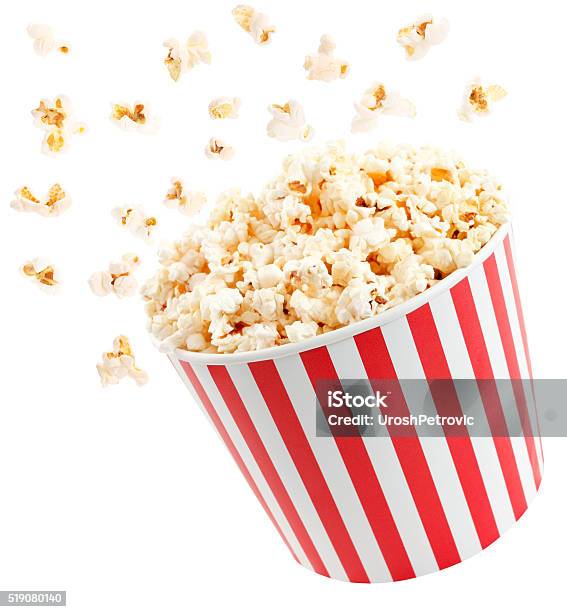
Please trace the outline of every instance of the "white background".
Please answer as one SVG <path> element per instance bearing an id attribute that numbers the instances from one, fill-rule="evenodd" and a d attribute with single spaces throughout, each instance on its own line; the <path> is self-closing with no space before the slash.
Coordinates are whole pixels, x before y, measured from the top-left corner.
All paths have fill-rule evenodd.
<path id="1" fill-rule="evenodd" d="M 180 175 L 190 188 L 206 191 L 211 202 L 225 186 L 257 191 L 277 170 L 282 155 L 302 145 L 278 143 L 266 137 L 267 104 L 298 98 L 317 132 L 315 143 L 345 137 L 352 148 L 363 149 L 379 139 L 456 147 L 471 163 L 491 169 L 507 186 L 514 210 L 520 279 L 535 371 L 538 377 L 565 377 L 565 143 L 564 12 L 561 2 L 430 1 L 368 2 L 257 2 L 279 28 L 270 47 L 258 47 L 233 21 L 229 1 L 91 2 L 31 1 L 6 4 L 0 24 L 2 70 L 0 195 L 3 375 L 0 417 L 0 589 L 67 589 L 70 610 L 83 612 L 209 609 L 285 610 L 294 609 L 460 609 L 537 607 L 542 596 L 563 597 L 565 534 L 564 524 L 566 455 L 564 439 L 545 440 L 546 470 L 541 492 L 520 523 L 481 555 L 443 572 L 404 583 L 371 586 L 342 584 L 314 575 L 295 564 L 166 358 L 155 351 L 145 331 L 140 299 L 96 298 L 86 286 L 88 276 L 132 249 L 143 258 L 140 281 L 156 267 L 155 250 L 127 234 L 109 215 L 114 206 L 135 203 L 158 217 L 160 239 L 174 238 L 187 224 L 187 219 L 161 204 L 171 176 Z M 29 114 L 41 98 L 66 93 L 89 132 L 74 139 L 66 155 L 55 160 L 40 153 L 41 134 Z M 353 101 L 377 78 L 417 103 L 416 120 L 385 117 L 374 134 L 350 136 Z M 142 389 L 127 381 L 116 387 L 101 389 L 94 364 L 120 332 L 130 337 L 140 365 L 150 373 L 150 383 Z M 426 9 L 451 21 L 450 38 L 417 63 L 406 62 L 395 40 L 396 31 Z M 162 63 L 165 37 L 186 38 L 195 28 L 206 31 L 213 56 L 212 66 L 199 66 L 174 84 Z M 73 208 L 56 220 L 15 212 L 9 206 L 12 192 L 25 183 L 39 193 L 57 180 L 73 195 Z M 458 121 L 455 113 L 467 80 L 477 74 L 508 89 L 509 95 L 488 118 L 471 125 Z M 306 81 L 302 65 L 305 54 L 314 52 L 323 33 L 336 37 L 338 55 L 352 62 L 348 79 L 330 84 Z M 112 101 L 148 102 L 161 125 L 155 136 L 120 132 L 107 118 Z M 36 254 L 50 257 L 64 278 L 61 296 L 48 296 L 18 273 L 19 265 Z M 29 22 L 47 22 L 72 46 L 70 55 L 35 56 L 25 30 Z M 207 102 L 221 94 L 242 98 L 241 119 L 214 123 L 207 116 Z M 232 163 L 207 161 L 202 149 L 211 136 L 223 136 L 238 149 Z"/>

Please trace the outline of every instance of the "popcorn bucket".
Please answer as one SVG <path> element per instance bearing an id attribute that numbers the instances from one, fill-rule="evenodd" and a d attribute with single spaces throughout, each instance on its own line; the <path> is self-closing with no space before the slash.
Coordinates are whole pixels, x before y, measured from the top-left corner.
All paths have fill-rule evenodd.
<path id="1" fill-rule="evenodd" d="M 215 355 L 177 350 L 169 357 L 194 397 L 216 429 L 264 509 L 297 562 L 320 574 L 349 582 L 384 582 L 408 579 L 454 565 L 487 547 L 521 517 L 540 485 L 543 459 L 536 413 L 528 386 L 520 381 L 531 378 L 531 366 L 514 265 L 509 225 L 502 226 L 469 266 L 455 272 L 425 292 L 378 316 L 297 344 L 241 354 Z M 495 383 L 481 386 L 482 403 L 499 397 L 495 379 L 517 380 L 513 394 L 522 425 L 521 436 L 502 435 L 503 412 L 485 409 L 491 436 L 471 437 L 464 425 L 460 436 L 423 437 L 416 433 L 407 437 L 317 436 L 315 428 L 316 399 L 315 388 L 319 379 L 389 379 L 400 385 L 407 379 L 435 380 L 476 379 Z M 449 400 L 459 409 L 457 393 Z M 448 407 L 435 403 L 438 414 Z"/>

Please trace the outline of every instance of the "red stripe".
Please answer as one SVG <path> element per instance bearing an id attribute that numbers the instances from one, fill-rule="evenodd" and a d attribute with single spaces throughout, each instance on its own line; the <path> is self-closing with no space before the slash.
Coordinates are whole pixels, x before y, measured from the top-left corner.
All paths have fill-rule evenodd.
<path id="1" fill-rule="evenodd" d="M 414 571 L 385 497 L 362 439 L 358 437 L 335 437 L 335 442 L 341 455 L 377 542 L 393 580 L 402 580 L 415 577 Z M 338 380 L 337 374 L 329 354 L 325 346 L 299 354 L 301 358 L 314 390 L 319 380 Z"/>
<path id="2" fill-rule="evenodd" d="M 287 546 L 296 561 L 300 563 L 296 555 L 275 519 L 242 459 L 218 415 L 215 410 L 204 389 L 189 363 L 181 361 L 179 362 L 195 390 L 202 404 L 238 467 L 279 534 Z"/>
<path id="3" fill-rule="evenodd" d="M 462 426 L 444 427 L 447 442 L 482 548 L 486 547 L 500 536 L 470 438 L 466 426 Z M 442 416 L 461 416 L 462 412 L 457 394 L 453 385 L 445 385 L 441 394 L 432 381 L 439 379 L 451 380 L 451 374 L 429 304 L 425 305 L 409 314 L 407 318 L 426 377 L 430 385 L 431 393 L 435 403 L 437 412 Z"/>
<path id="4" fill-rule="evenodd" d="M 495 447 L 516 521 L 523 514 L 527 507 L 526 501 L 510 439 L 492 368 L 469 282 L 466 278 L 451 289 L 453 301 L 471 363 L 476 379 L 483 381 L 478 385 L 487 418 L 493 437 Z"/>
<path id="5" fill-rule="evenodd" d="M 517 406 L 535 482 L 538 489 L 541 481 L 541 475 L 531 426 L 516 352 L 499 274 L 494 253 L 484 263 L 484 268 L 500 335 Z"/>
<path id="6" fill-rule="evenodd" d="M 508 234 L 504 240 L 504 246 L 514 297 L 521 332 L 523 344 L 527 362 L 530 378 L 533 378 L 532 368 L 526 330 L 522 306 L 519 291 L 517 278 L 511 249 L 510 238 Z"/>
<path id="7" fill-rule="evenodd" d="M 215 366 L 209 365 L 208 369 L 224 401 L 263 475 L 271 489 L 313 568 L 318 573 L 326 576 L 330 576 L 286 489 L 269 455 L 225 366 Z"/>
<path id="8" fill-rule="evenodd" d="M 541 456 L 543 462 L 543 448 L 541 438 L 541 430 L 539 422 L 539 417 L 536 402 L 532 367 L 523 312 L 518 283 L 509 235 L 504 239 L 504 246 L 509 274 L 511 281 L 518 319 L 520 327 L 525 354 L 531 383 L 532 397 L 534 404 Z"/>
<path id="9" fill-rule="evenodd" d="M 411 426 L 411 433 L 405 429 L 403 435 L 396 435 L 395 427 L 389 426 L 388 430 L 396 453 L 438 565 L 442 569 L 460 562 L 460 557 L 441 502 L 415 428 Z M 375 328 L 357 336 L 354 339 L 369 379 L 377 385 L 376 381 L 390 381 L 388 388 L 393 392 L 391 396 L 399 399 L 395 406 L 391 401 L 388 407 L 388 416 L 405 417 L 410 415 L 388 350 L 381 329 Z"/>
<path id="10" fill-rule="evenodd" d="M 350 582 L 370 582 L 369 578 L 348 532 L 299 420 L 273 361 L 260 361 L 249 364 L 250 370 L 303 482 L 320 519 L 343 566 Z"/>

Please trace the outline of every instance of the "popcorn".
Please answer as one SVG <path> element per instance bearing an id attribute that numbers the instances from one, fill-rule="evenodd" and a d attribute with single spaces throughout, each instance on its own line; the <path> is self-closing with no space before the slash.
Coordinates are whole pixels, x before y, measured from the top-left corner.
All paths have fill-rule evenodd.
<path id="1" fill-rule="evenodd" d="M 475 117 L 488 115 L 492 110 L 493 103 L 501 100 L 508 95 L 503 87 L 493 84 L 485 85 L 480 78 L 476 78 L 466 87 L 463 96 L 462 104 L 458 111 L 458 115 L 460 119 L 467 122 L 471 122 Z"/>
<path id="2" fill-rule="evenodd" d="M 15 210 L 22 212 L 34 212 L 45 217 L 54 217 L 58 216 L 67 210 L 71 204 L 71 197 L 64 191 L 60 185 L 56 183 L 50 189 L 46 197 L 41 200 L 35 197 L 29 188 L 25 186 L 18 189 L 15 193 L 15 198 L 11 203 L 11 207 Z"/>
<path id="3" fill-rule="evenodd" d="M 304 68 L 307 72 L 307 78 L 310 80 L 316 80 L 330 82 L 340 78 L 342 79 L 346 77 L 350 69 L 349 64 L 343 60 L 335 57 L 334 53 L 336 45 L 333 39 L 327 35 L 323 35 L 320 40 L 320 44 L 316 55 L 306 57 L 304 64 Z"/>
<path id="4" fill-rule="evenodd" d="M 60 42 L 56 42 L 52 28 L 44 24 L 30 24 L 27 29 L 27 33 L 33 40 L 34 51 L 43 58 L 56 48 L 62 54 L 69 54 L 69 47 L 67 43 Z"/>
<path id="5" fill-rule="evenodd" d="M 272 114 L 272 118 L 267 127 L 267 135 L 280 141 L 298 140 L 307 141 L 313 137 L 314 131 L 312 127 L 306 124 L 304 112 L 300 104 L 294 100 L 289 100 L 284 105 L 273 104 L 268 107 L 268 111 Z"/>
<path id="6" fill-rule="evenodd" d="M 23 275 L 32 279 L 42 289 L 47 292 L 52 293 L 56 291 L 60 282 L 59 277 L 53 265 L 41 258 L 36 258 L 23 264 L 21 271 Z"/>
<path id="7" fill-rule="evenodd" d="M 179 43 L 176 39 L 172 38 L 164 41 L 163 46 L 167 48 L 168 52 L 164 62 L 172 79 L 176 81 L 180 78 L 181 74 L 190 70 L 200 63 L 211 64 L 211 54 L 208 47 L 208 42 L 205 34 L 200 31 L 194 31 L 188 39 L 185 45 Z"/>
<path id="8" fill-rule="evenodd" d="M 116 219 L 118 223 L 127 228 L 131 234 L 148 242 L 151 241 L 153 231 L 157 225 L 157 219 L 154 217 L 147 217 L 141 209 L 130 206 L 125 207 L 118 207 L 113 209 L 111 214 Z"/>
<path id="9" fill-rule="evenodd" d="M 110 385 L 118 384 L 124 377 L 130 377 L 140 386 L 148 383 L 148 375 L 135 364 L 135 358 L 128 339 L 126 336 L 117 336 L 113 343 L 113 352 L 102 353 L 102 362 L 97 364 L 97 370 L 103 387 Z"/>
<path id="10" fill-rule="evenodd" d="M 236 97 L 220 97 L 211 101 L 208 107 L 209 116 L 213 119 L 218 119 L 237 118 L 240 105 L 240 99 Z"/>
<path id="11" fill-rule="evenodd" d="M 349 154 L 341 143 L 332 143 L 322 148 L 306 149 L 285 158 L 280 174 L 266 185 L 257 197 L 232 189 L 221 195 L 205 224 L 192 227 L 181 239 L 159 251 L 161 270 L 142 287 L 149 327 L 160 349 L 167 352 L 178 348 L 213 353 L 227 353 L 257 350 L 305 340 L 376 315 L 419 294 L 459 268 L 470 265 L 473 258 L 509 216 L 500 184 L 485 172 L 472 169 L 457 156 L 433 148 L 381 145 L 364 154 Z"/>
<path id="12" fill-rule="evenodd" d="M 440 44 L 447 36 L 449 29 L 449 22 L 445 19 L 434 19 L 429 13 L 420 17 L 413 23 L 399 30 L 397 37 L 397 42 L 406 50 L 406 58 L 409 60 L 415 60 L 423 58 L 429 50 L 430 46 Z"/>
<path id="13" fill-rule="evenodd" d="M 112 105 L 112 110 L 109 118 L 118 126 L 125 130 L 133 130 L 149 132 L 155 128 L 155 121 L 150 119 L 147 105 L 140 102 L 135 102 L 131 107 L 126 103 L 117 103 Z"/>
<path id="14" fill-rule="evenodd" d="M 269 20 L 266 14 L 258 12 L 252 7 L 245 5 L 238 5 L 233 9 L 232 14 L 237 23 L 244 31 L 248 32 L 255 42 L 260 45 L 266 44 L 271 42 L 271 36 L 275 31 L 275 27 L 269 24 Z"/>
<path id="15" fill-rule="evenodd" d="M 34 117 L 36 125 L 45 131 L 45 134 L 42 147 L 42 152 L 49 154 L 56 154 L 61 152 L 67 148 L 70 137 L 75 134 L 80 133 L 84 133 L 85 129 L 84 124 L 72 121 L 72 116 L 70 102 L 65 96 L 57 96 L 53 102 L 43 98 L 36 109 L 32 110 L 32 116 Z"/>
<path id="16" fill-rule="evenodd" d="M 205 155 L 210 159 L 219 159 L 224 161 L 228 161 L 234 157 L 235 152 L 234 148 L 226 143 L 225 141 L 218 138 L 211 138 L 208 144 L 205 148 Z"/>
<path id="17" fill-rule="evenodd" d="M 356 114 L 351 125 L 351 130 L 353 133 L 370 131 L 376 127 L 378 120 L 380 114 L 392 115 L 404 117 L 415 117 L 415 107 L 412 102 L 402 97 L 398 92 L 387 90 L 384 84 L 375 82 L 370 88 L 366 90 L 360 102 L 355 104 Z"/>
<path id="18" fill-rule="evenodd" d="M 186 192 L 180 179 L 176 178 L 171 179 L 172 186 L 165 196 L 164 203 L 168 208 L 174 208 L 188 216 L 192 216 L 198 214 L 206 203 L 206 194 L 199 192 Z"/>
<path id="19" fill-rule="evenodd" d="M 140 262 L 138 256 L 130 253 L 124 255 L 119 262 L 112 262 L 106 271 L 95 272 L 90 278 L 88 282 L 91 289 L 94 294 L 100 297 L 113 293 L 120 298 L 133 296 L 138 285 L 132 274 L 135 268 Z"/>

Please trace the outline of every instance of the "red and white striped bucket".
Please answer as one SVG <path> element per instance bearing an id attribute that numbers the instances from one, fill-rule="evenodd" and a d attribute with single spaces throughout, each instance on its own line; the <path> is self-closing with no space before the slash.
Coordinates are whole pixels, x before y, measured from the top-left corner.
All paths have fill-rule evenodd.
<path id="1" fill-rule="evenodd" d="M 490 431 L 499 431 L 498 437 L 469 437 L 466 427 L 460 437 L 377 437 L 316 437 L 315 432 L 315 386 L 317 379 L 531 379 L 531 367 L 513 259 L 509 225 L 501 227 L 468 268 L 453 273 L 430 290 L 381 315 L 300 343 L 249 353 L 214 356 L 178 350 L 169 357 L 218 432 L 259 501 L 296 560 L 319 574 L 350 582 L 383 582 L 404 580 L 451 566 L 487 547 L 521 517 L 540 486 L 543 459 L 536 416 L 530 405 L 525 385 L 514 386 L 518 410 L 524 413 L 522 437 L 502 436 L 504 416 L 497 409 L 486 413 Z M 499 391 L 484 384 L 482 394 L 497 396 Z"/>

